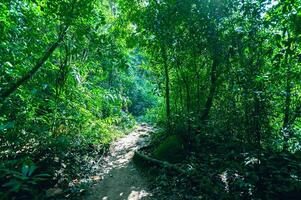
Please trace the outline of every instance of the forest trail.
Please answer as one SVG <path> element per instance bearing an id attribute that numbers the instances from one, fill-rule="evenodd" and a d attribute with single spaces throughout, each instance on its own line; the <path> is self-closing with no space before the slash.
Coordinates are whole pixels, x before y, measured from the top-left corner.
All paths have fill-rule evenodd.
<path id="1" fill-rule="evenodd" d="M 134 151 L 140 148 L 149 144 L 150 139 L 149 134 L 153 129 L 145 124 L 141 124 L 134 130 L 129 134 L 117 141 L 111 146 L 109 154 L 104 160 L 102 164 L 100 175 L 102 178 L 94 187 L 93 186 L 83 199 L 88 200 L 145 200 L 150 199 L 151 195 L 149 192 L 148 181 L 146 177 L 138 170 L 134 164 L 132 159 L 134 154 Z"/>

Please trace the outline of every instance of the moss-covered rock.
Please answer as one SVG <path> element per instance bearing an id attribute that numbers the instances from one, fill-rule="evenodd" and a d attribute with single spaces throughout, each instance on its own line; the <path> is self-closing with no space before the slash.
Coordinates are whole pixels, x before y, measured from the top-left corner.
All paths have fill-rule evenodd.
<path id="1" fill-rule="evenodd" d="M 167 161 L 172 163 L 176 163 L 182 161 L 185 157 L 185 153 L 183 140 L 178 136 L 177 135 L 173 135 L 168 137 L 164 140 L 154 149 L 153 154 L 152 156 L 157 159 Z"/>

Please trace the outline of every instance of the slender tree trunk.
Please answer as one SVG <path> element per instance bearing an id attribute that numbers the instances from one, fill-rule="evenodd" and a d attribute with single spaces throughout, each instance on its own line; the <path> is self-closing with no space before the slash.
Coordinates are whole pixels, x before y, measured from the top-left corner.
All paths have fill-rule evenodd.
<path id="1" fill-rule="evenodd" d="M 214 96 L 216 92 L 217 84 L 217 69 L 218 63 L 216 59 L 214 59 L 211 68 L 211 72 L 210 79 L 211 83 L 208 97 L 207 98 L 203 112 L 200 118 L 201 121 L 203 121 L 207 120 L 212 106 L 213 104 Z"/>
<path id="2" fill-rule="evenodd" d="M 179 86 L 179 91 L 180 105 L 180 111 L 183 112 L 184 108 L 184 103 L 183 90 L 181 86 Z M 180 74 L 179 69 L 177 69 L 176 71 L 177 81 L 180 82 L 181 82 L 181 78 Z M 177 67 L 179 68 L 179 64 L 177 64 Z"/>
<path id="3" fill-rule="evenodd" d="M 164 68 L 165 80 L 165 91 L 166 109 L 166 116 L 167 120 L 166 122 L 167 128 L 167 132 L 170 133 L 171 129 L 171 118 L 170 101 L 170 87 L 169 72 L 167 60 L 167 54 L 165 46 L 162 46 L 161 51 L 162 49 L 162 56 Z"/>
<path id="4" fill-rule="evenodd" d="M 191 123 L 190 116 L 191 118 L 190 113 L 191 111 L 190 106 L 191 100 L 190 93 L 190 89 L 188 81 L 188 77 L 186 75 L 185 78 L 183 74 L 182 73 L 182 78 L 185 86 L 186 92 L 186 104 L 187 120 L 187 133 L 190 134 L 191 132 Z"/>
<path id="5" fill-rule="evenodd" d="M 201 102 L 201 84 L 200 80 L 201 80 L 200 74 L 197 69 L 196 64 L 195 62 L 196 80 L 197 78 L 196 93 L 196 112 L 197 116 L 200 116 L 201 110 L 200 106 Z"/>
<path id="6" fill-rule="evenodd" d="M 291 127 L 290 118 L 291 110 L 290 112 L 291 102 L 291 67 L 288 61 L 289 59 L 289 53 L 291 45 L 291 44 L 289 41 L 287 48 L 287 49 L 284 60 L 284 65 L 286 65 L 286 84 L 285 99 L 284 112 L 284 116 L 282 130 L 284 141 L 283 150 L 287 150 L 288 148 L 288 141 L 291 134 Z"/>

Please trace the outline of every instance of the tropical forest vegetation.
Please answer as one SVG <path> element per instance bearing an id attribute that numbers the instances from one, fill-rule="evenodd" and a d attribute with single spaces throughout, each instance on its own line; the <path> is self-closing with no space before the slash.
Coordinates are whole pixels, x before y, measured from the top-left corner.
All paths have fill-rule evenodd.
<path id="1" fill-rule="evenodd" d="M 301 0 L 0 0 L 0 200 L 43 199 L 99 199 L 103 200 L 134 199 L 174 200 L 215 199 L 294 200 L 301 199 L 301 9 Z"/>

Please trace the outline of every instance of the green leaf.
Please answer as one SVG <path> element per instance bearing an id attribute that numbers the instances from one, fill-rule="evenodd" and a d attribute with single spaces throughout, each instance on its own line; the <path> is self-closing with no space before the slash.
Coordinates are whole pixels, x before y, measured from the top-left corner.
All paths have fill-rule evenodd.
<path id="1" fill-rule="evenodd" d="M 29 171 L 29 166 L 27 165 L 23 165 L 22 169 L 21 172 L 22 170 L 22 175 L 25 176 L 27 176 Z"/>
<path id="2" fill-rule="evenodd" d="M 14 127 L 14 122 L 8 122 L 7 124 L 1 125 L 0 126 L 0 131 L 3 130 L 5 130 L 10 129 Z"/>
<path id="3" fill-rule="evenodd" d="M 37 168 L 37 167 L 33 165 L 29 167 L 28 176 L 31 176 L 33 173 Z"/>

